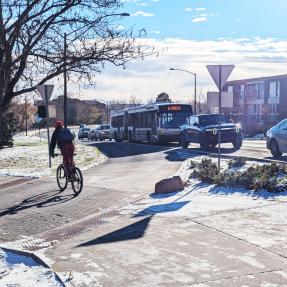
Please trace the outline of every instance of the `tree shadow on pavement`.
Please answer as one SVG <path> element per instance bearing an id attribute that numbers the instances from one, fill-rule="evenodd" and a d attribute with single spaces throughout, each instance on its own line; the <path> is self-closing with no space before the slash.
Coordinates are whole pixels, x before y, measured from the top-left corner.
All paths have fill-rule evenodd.
<path id="1" fill-rule="evenodd" d="M 208 156 L 211 154 L 216 155 L 219 149 L 215 148 L 211 148 L 206 151 L 204 151 L 199 148 L 189 148 L 185 149 L 181 148 L 175 148 L 164 152 L 167 154 L 166 159 L 170 161 L 184 161 L 187 159 L 202 156 Z M 221 153 L 223 156 L 229 154 L 231 154 L 237 151 L 238 151 L 238 149 L 232 148 L 221 148 Z"/>
<path id="2" fill-rule="evenodd" d="M 94 146 L 98 149 L 109 158 L 117 158 L 131 156 L 139 155 L 144 154 L 155 153 L 171 149 L 177 147 L 177 145 L 173 144 L 172 144 L 161 146 L 149 144 L 140 143 L 136 144 L 136 143 L 114 142 L 103 142 L 97 143 L 98 142 L 90 144 L 88 145 L 90 146 Z"/>
<path id="3" fill-rule="evenodd" d="M 14 205 L 5 209 L 0 210 L 0 217 L 7 215 L 17 214 L 17 213 L 22 211 L 33 207 L 40 208 L 61 204 L 74 198 L 75 196 L 74 194 L 60 195 L 61 191 L 57 190 L 58 191 L 51 191 L 42 193 L 25 199 L 21 202 Z"/>

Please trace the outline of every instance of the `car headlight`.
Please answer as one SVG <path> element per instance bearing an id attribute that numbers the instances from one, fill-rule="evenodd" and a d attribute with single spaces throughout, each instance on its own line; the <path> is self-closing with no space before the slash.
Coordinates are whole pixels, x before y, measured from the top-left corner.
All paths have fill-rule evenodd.
<path id="1" fill-rule="evenodd" d="M 271 130 L 268 130 L 266 133 L 267 137 L 271 137 L 272 135 Z"/>

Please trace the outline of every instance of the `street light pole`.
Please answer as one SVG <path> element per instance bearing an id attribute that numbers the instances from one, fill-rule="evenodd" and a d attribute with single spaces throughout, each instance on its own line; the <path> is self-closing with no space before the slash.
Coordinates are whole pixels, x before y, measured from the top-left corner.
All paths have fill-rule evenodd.
<path id="1" fill-rule="evenodd" d="M 183 69 L 174 68 L 170 68 L 170 70 L 175 71 L 177 70 L 180 71 L 186 72 L 194 76 L 194 114 L 196 114 L 197 108 L 197 77 L 196 73 L 191 72 Z"/>

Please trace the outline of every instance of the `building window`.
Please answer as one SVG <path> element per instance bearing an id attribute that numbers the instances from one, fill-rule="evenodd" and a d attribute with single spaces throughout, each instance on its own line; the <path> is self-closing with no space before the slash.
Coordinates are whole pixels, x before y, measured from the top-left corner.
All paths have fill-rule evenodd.
<path id="1" fill-rule="evenodd" d="M 251 83 L 246 85 L 246 95 L 247 99 L 264 99 L 264 83 L 260 83 L 262 82 L 258 83 Z"/>
<path id="2" fill-rule="evenodd" d="M 240 99 L 244 99 L 245 90 L 245 86 L 244 85 L 240 85 Z"/>
<path id="3" fill-rule="evenodd" d="M 273 81 L 275 82 L 270 82 L 269 85 L 269 98 L 279 98 L 280 96 L 280 81 Z"/>
<path id="4" fill-rule="evenodd" d="M 234 93 L 233 92 L 233 86 L 228 86 L 228 92 Z"/>
<path id="5" fill-rule="evenodd" d="M 276 121 L 278 118 L 279 113 L 278 112 L 278 107 L 279 105 L 275 103 L 270 103 L 268 106 L 268 117 L 269 121 Z"/>

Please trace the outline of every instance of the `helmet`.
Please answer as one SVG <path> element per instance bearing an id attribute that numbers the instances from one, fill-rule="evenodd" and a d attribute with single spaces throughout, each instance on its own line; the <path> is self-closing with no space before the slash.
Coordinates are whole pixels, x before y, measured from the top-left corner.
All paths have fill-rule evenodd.
<path id="1" fill-rule="evenodd" d="M 63 127 L 63 121 L 59 120 L 58 119 L 55 123 L 55 128 Z"/>

